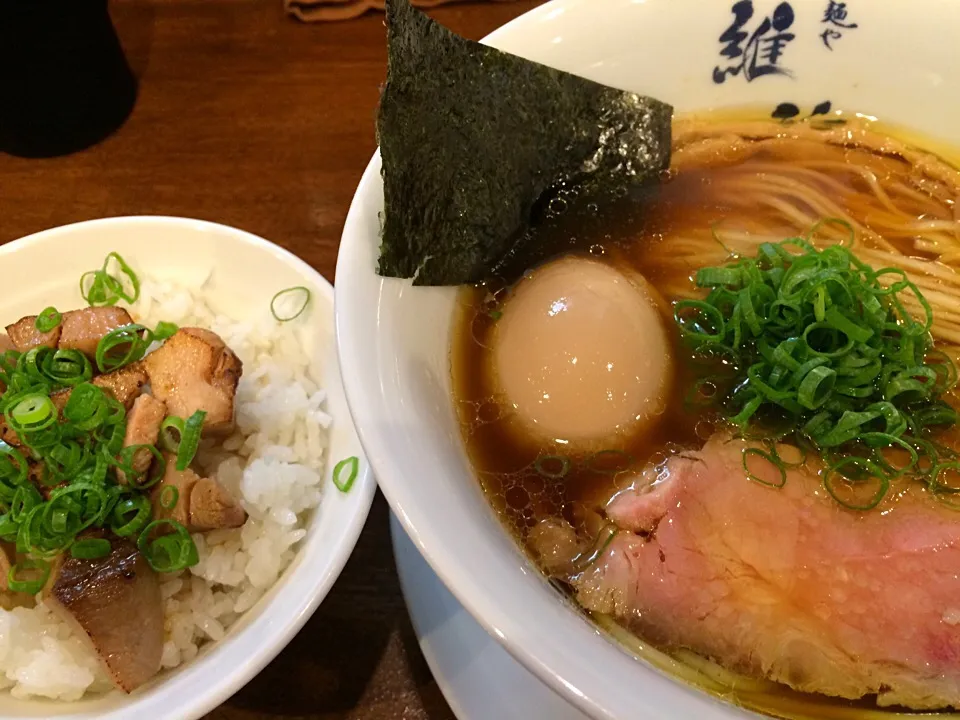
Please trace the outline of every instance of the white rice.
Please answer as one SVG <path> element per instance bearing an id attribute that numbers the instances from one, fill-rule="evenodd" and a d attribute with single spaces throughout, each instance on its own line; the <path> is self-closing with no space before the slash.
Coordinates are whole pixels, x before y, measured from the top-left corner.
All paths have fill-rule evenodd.
<path id="1" fill-rule="evenodd" d="M 254 321 L 239 322 L 212 312 L 201 291 L 193 291 L 172 283 L 143 281 L 140 300 L 131 312 L 138 321 L 152 327 L 160 320 L 208 328 L 219 334 L 245 365 L 237 396 L 237 432 L 218 448 L 202 448 L 197 460 L 206 473 L 216 476 L 240 501 L 250 517 L 242 528 L 194 535 L 201 562 L 187 571 L 162 578 L 165 619 L 165 640 L 161 666 L 170 669 L 194 658 L 204 643 L 221 639 L 232 624 L 270 588 L 293 559 L 299 541 L 304 537 L 307 513 L 319 503 L 331 417 L 324 410 L 325 394 L 291 325 L 278 323 L 266 308 Z M 34 608 L 0 609 L 0 690 L 7 689 L 17 698 L 36 696 L 71 701 L 87 693 L 110 690 L 111 686 L 92 650 L 41 604 Z"/>

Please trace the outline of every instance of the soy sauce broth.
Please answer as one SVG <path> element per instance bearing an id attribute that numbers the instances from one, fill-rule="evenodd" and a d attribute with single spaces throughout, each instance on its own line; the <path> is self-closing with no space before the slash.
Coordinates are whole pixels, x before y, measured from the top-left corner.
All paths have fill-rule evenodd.
<path id="1" fill-rule="evenodd" d="M 583 255 L 641 274 L 661 294 L 667 306 L 692 288 L 692 275 L 702 266 L 722 263 L 731 256 L 725 239 L 746 235 L 776 241 L 801 234 L 802 224 L 729 191 L 743 177 L 757 177 L 819 157 L 820 148 L 790 148 L 785 154 L 760 152 L 744 162 L 693 167 L 667 173 L 657 190 L 634 193 L 599 207 L 561 190 L 561 202 L 546 203 L 540 225 L 528 235 L 524 249 L 505 263 L 501 279 L 480 287 L 463 289 L 459 295 L 451 357 L 454 397 L 466 450 L 486 496 L 506 527 L 524 548 L 528 531 L 544 518 L 563 518 L 585 533 L 617 492 L 632 483 L 641 469 L 686 449 L 697 448 L 722 425 L 713 413 L 690 403 L 687 395 L 691 382 L 705 374 L 683 349 L 668 310 L 664 318 L 676 360 L 676 376 L 664 415 L 642 434 L 613 436 L 587 453 L 573 454 L 564 441 L 536 442 L 508 421 L 513 410 L 499 394 L 492 361 L 492 336 L 501 305 L 512 282 L 522 274 L 559 255 Z M 795 692 L 781 685 L 737 675 L 681 649 L 655 648 L 610 618 L 602 617 L 598 621 L 642 660 L 724 699 L 776 717 L 804 720 L 816 718 L 846 720 L 915 715 L 902 709 L 878 710 L 870 697 L 854 702 Z M 867 182 L 849 168 L 874 161 L 864 151 L 830 149 L 820 154 L 842 159 L 833 170 L 823 170 L 837 206 L 873 230 Z M 884 127 L 882 131 L 924 147 L 933 147 L 945 158 L 959 157 L 897 129 Z M 882 182 L 897 171 L 887 157 L 873 167 Z M 883 239 L 911 257 L 925 257 L 895 237 Z M 905 203 L 914 218 L 939 217 L 920 202 L 915 208 Z M 612 464 L 597 468 L 594 453 L 608 450 L 603 462 L 614 459 Z M 553 456 L 570 461 L 564 477 L 556 477 L 560 461 Z M 864 237 L 860 246 L 868 251 L 880 247 L 876 242 Z M 952 713 L 917 714 L 921 717 L 960 718 Z M 956 432 L 941 441 L 959 447 Z M 679 251 L 689 244 L 696 245 L 698 252 Z M 953 219 L 947 203 L 942 219 Z M 731 118 L 731 114 L 718 114 L 707 120 Z M 755 119 L 748 111 L 742 117 Z"/>

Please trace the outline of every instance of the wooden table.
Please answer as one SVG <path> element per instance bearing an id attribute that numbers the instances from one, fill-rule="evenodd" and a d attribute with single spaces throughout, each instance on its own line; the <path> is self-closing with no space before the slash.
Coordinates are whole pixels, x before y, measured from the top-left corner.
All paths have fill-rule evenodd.
<path id="1" fill-rule="evenodd" d="M 116 0 L 112 10 L 119 33 L 142 86 L 136 111 L 121 131 L 97 147 L 71 157 L 38 161 L 0 156 L 0 243 L 58 225 L 99 217 L 132 214 L 168 214 L 209 219 L 251 231 L 291 249 L 332 281 L 341 229 L 355 187 L 375 146 L 373 126 L 379 87 L 385 76 L 385 42 L 382 16 L 372 15 L 340 25 L 304 25 L 283 16 L 280 0 Z M 226 704 L 209 715 L 208 720 L 322 719 L 445 720 L 453 717 L 422 659 L 400 594 L 388 533 L 388 507 L 379 494 L 359 545 L 333 592 L 298 637 L 261 675 Z M 537 0 L 518 0 L 514 3 L 465 4 L 436 10 L 434 16 L 456 32 L 476 39 L 537 4 Z"/>

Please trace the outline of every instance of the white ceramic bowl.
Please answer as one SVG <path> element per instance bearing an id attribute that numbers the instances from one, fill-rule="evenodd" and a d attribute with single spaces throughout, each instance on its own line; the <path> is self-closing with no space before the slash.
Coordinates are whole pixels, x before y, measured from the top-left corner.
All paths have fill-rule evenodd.
<path id="1" fill-rule="evenodd" d="M 593 717 L 639 720 L 743 718 L 746 712 L 677 683 L 630 657 L 558 597 L 505 533 L 485 501 L 465 455 L 451 402 L 448 355 L 454 290 L 413 288 L 409 282 L 382 279 L 375 274 L 382 195 L 379 157 L 374 157 L 361 181 L 344 232 L 337 272 L 337 330 L 348 400 L 364 446 L 381 487 L 411 538 L 461 603 L 527 667 Z M 897 3 L 847 1 L 843 10 L 827 0 L 792 0 L 779 8 L 778 23 L 783 31 L 773 72 L 765 72 L 776 31 L 771 24 L 753 64 L 751 36 L 779 4 L 778 0 L 755 0 L 744 26 L 743 55 L 732 60 L 721 54 L 726 44 L 719 37 L 733 24 L 733 0 L 553 0 L 492 34 L 485 42 L 510 52 L 611 85 L 655 96 L 684 111 L 752 105 L 768 112 L 787 102 L 804 116 L 823 104 L 876 116 L 938 138 L 960 142 L 960 56 L 954 51 L 960 31 L 960 3 L 931 0 Z M 746 61 L 745 68 L 717 83 L 714 72 Z"/>
<path id="2" fill-rule="evenodd" d="M 52 304 L 62 308 L 82 306 L 77 280 L 85 270 L 99 267 L 108 252 L 118 250 L 133 267 L 154 277 L 200 284 L 211 271 L 208 293 L 212 307 L 238 319 L 263 309 L 279 289 L 300 285 L 310 288 L 313 298 L 308 322 L 300 323 L 298 331 L 329 394 L 328 408 L 334 418 L 329 458 L 361 456 L 360 474 L 349 494 L 340 493 L 331 482 L 329 466 L 321 503 L 309 521 L 308 531 L 295 558 L 275 586 L 232 627 L 223 641 L 205 647 L 196 660 L 161 675 L 130 696 L 115 691 L 103 697 L 72 703 L 13 700 L 7 692 L 0 692 L 0 716 L 6 720 L 43 717 L 76 720 L 129 720 L 133 718 L 195 720 L 229 698 L 276 656 L 306 622 L 332 586 L 353 549 L 366 518 L 377 486 L 363 456 L 345 401 L 335 349 L 332 287 L 322 276 L 292 254 L 250 233 L 207 222 L 166 217 L 133 217 L 90 221 L 42 232 L 0 247 L 0 320 L 10 322 Z"/>

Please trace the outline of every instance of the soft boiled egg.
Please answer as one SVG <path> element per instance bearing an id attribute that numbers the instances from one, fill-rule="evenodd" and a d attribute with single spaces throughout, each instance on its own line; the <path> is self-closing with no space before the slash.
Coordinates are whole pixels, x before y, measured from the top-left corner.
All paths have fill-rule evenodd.
<path id="1" fill-rule="evenodd" d="M 494 336 L 493 369 L 499 387 L 519 422 L 538 436 L 574 444 L 584 444 L 643 429 L 664 411 L 672 379 L 672 357 L 663 319 L 653 290 L 642 276 L 587 257 L 566 257 L 537 268 L 517 283 L 504 303 Z"/>

